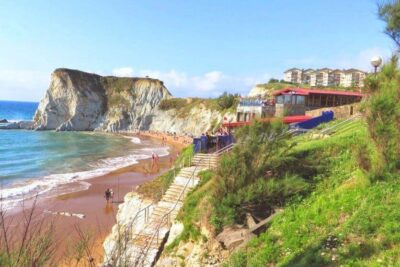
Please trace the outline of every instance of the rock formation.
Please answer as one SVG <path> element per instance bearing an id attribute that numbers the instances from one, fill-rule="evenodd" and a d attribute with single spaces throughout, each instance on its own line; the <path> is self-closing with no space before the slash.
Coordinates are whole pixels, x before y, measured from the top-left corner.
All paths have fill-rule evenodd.
<path id="1" fill-rule="evenodd" d="M 111 132 L 124 131 L 149 130 L 167 132 L 175 132 L 179 134 L 189 133 L 194 135 L 198 135 L 213 128 L 218 124 L 222 122 L 224 117 L 233 120 L 233 114 L 226 114 L 200 106 L 195 106 L 187 113 L 182 116 L 176 109 L 161 110 L 157 107 L 161 101 L 172 97 L 169 91 L 160 80 L 148 78 L 128 78 L 106 77 L 69 69 L 58 69 L 53 72 L 50 85 L 45 97 L 40 103 L 35 115 L 33 128 L 37 130 L 82 131 L 107 131 Z"/>
<path id="2" fill-rule="evenodd" d="M 66 69 L 58 69 L 53 72 L 50 86 L 45 97 L 40 104 L 34 118 L 34 127 L 39 130 L 52 130 L 54 129 L 62 131 L 75 130 L 79 131 L 90 130 L 103 130 L 107 131 L 128 130 L 147 128 L 151 122 L 154 110 L 161 100 L 172 96 L 160 80 L 145 78 L 128 78 L 106 77 L 74 70 Z"/>

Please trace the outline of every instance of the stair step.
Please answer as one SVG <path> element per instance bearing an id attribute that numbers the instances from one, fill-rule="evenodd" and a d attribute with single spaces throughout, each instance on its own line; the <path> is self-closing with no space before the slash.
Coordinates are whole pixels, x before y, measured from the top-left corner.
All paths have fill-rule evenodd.
<path id="1" fill-rule="evenodd" d="M 153 237 L 145 235 L 147 236 L 140 236 L 136 237 L 133 243 L 136 246 L 140 248 L 146 248 L 151 247 L 149 248 L 159 249 L 161 241 L 160 237 L 157 244 L 157 240 L 156 236 L 152 241 L 151 238 Z"/>
<path id="2" fill-rule="evenodd" d="M 177 198 L 167 198 L 163 197 L 162 200 L 166 202 L 174 203 L 179 202 L 179 203 L 183 203 L 183 199 L 182 199 L 178 201 L 177 202 Z"/>

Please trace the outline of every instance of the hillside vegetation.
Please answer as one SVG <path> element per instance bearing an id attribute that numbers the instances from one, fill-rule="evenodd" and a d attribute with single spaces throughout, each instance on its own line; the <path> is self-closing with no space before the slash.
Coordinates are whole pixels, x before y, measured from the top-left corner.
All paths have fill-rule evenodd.
<path id="1" fill-rule="evenodd" d="M 159 108 L 162 110 L 168 110 L 175 109 L 179 114 L 183 115 L 187 115 L 193 108 L 198 107 L 224 112 L 234 112 L 239 102 L 239 96 L 237 95 L 227 93 L 223 93 L 222 95 L 217 98 L 175 98 L 165 99 L 160 102 Z"/>
<path id="2" fill-rule="evenodd" d="M 233 254 L 225 266 L 390 266 L 400 261 L 400 211 L 397 207 L 400 200 L 400 182 L 398 173 L 381 176 L 381 155 L 375 143 L 369 136 L 367 124 L 362 118 L 336 129 L 330 137 L 313 139 L 309 136 L 302 136 L 291 139 L 282 136 L 281 140 L 267 144 L 263 150 L 257 143 L 253 148 L 245 149 L 240 144 L 231 154 L 224 157 L 217 172 L 203 172 L 201 184 L 188 197 L 179 218 L 183 222 L 185 230 L 175 243 L 170 246 L 170 251 L 181 241 L 192 240 L 202 242 L 200 226 L 207 220 L 216 235 L 229 225 L 246 224 L 245 217 L 246 213 L 250 213 L 256 218 L 268 217 L 276 208 L 283 208 L 283 212 L 276 216 L 265 232 L 253 240 L 243 249 Z M 247 136 L 258 135 L 261 128 L 266 132 L 280 134 L 281 125 L 269 126 L 255 124 L 244 131 Z M 251 158 L 250 151 L 255 154 Z M 248 146 L 245 140 L 239 138 Z"/>
<path id="3" fill-rule="evenodd" d="M 337 125 L 329 135 L 321 134 L 318 129 L 309 134 L 292 137 L 286 133 L 286 126 L 277 122 L 272 124 L 255 122 L 251 125 L 242 128 L 236 133 L 237 145 L 232 152 L 222 157 L 216 171 L 203 173 L 201 184 L 188 196 L 178 219 L 183 222 L 184 231 L 168 249 L 172 251 L 181 241 L 205 242 L 201 228 L 207 227 L 215 236 L 227 227 L 244 227 L 250 214 L 257 222 L 271 215 L 278 209 L 283 209 L 259 236 L 253 239 L 244 247 L 232 254 L 224 266 L 397 266 L 400 261 L 400 183 L 400 91 L 400 74 L 397 57 L 393 57 L 391 61 L 384 66 L 379 74 L 370 76 L 366 81 L 370 96 L 363 104 L 364 117 L 342 124 L 338 120 L 318 128 L 324 128 Z"/>

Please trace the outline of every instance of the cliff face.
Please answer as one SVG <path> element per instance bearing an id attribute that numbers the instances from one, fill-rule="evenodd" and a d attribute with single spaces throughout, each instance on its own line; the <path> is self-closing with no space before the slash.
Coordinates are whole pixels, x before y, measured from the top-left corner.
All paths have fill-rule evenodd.
<path id="1" fill-rule="evenodd" d="M 204 132 L 216 130 L 223 121 L 225 117 L 229 121 L 234 121 L 236 115 L 231 113 L 226 113 L 215 110 L 208 109 L 204 107 L 200 106 L 194 107 L 187 113 L 182 116 L 176 109 L 173 109 L 165 111 L 158 109 L 155 111 L 155 115 L 149 129 L 151 130 L 165 132 L 175 132 L 179 134 L 189 133 L 199 137 Z"/>
<path id="2" fill-rule="evenodd" d="M 184 114 L 179 113 L 177 109 L 163 110 L 158 108 L 160 102 L 164 99 L 171 98 L 171 94 L 161 81 L 148 78 L 128 78 L 106 77 L 69 69 L 58 69 L 53 72 L 51 82 L 45 97 L 41 102 L 35 115 L 33 128 L 39 130 L 82 131 L 90 131 L 94 130 L 115 132 L 122 131 L 149 130 L 167 132 L 175 132 L 179 134 L 189 133 L 198 135 L 209 130 L 213 130 L 225 117 L 232 121 L 235 115 L 212 110 L 200 105 L 192 108 Z"/>
<path id="3" fill-rule="evenodd" d="M 127 78 L 105 77 L 74 70 L 64 69 L 58 69 L 53 72 L 50 86 L 45 97 L 40 104 L 34 118 L 34 128 L 41 130 L 50 130 L 54 129 L 63 131 L 68 130 L 101 130 L 110 131 L 144 129 L 149 127 L 155 108 L 162 99 L 172 97 L 161 81 L 147 78 Z"/>

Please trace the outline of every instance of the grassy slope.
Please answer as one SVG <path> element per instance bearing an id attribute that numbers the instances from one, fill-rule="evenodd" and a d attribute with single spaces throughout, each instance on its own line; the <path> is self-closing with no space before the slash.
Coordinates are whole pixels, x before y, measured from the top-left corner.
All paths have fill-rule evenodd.
<path id="1" fill-rule="evenodd" d="M 166 99 L 161 101 L 160 106 L 161 109 L 165 110 L 176 109 L 178 116 L 183 117 L 187 117 L 192 109 L 195 108 L 203 107 L 210 110 L 214 111 L 218 111 L 222 113 L 235 112 L 236 110 L 237 102 L 231 107 L 227 109 L 222 109 L 218 104 L 218 98 L 191 98 L 190 100 L 182 98 L 173 98 L 171 99 Z"/>
<path id="2" fill-rule="evenodd" d="M 160 201 L 164 192 L 166 192 L 174 180 L 175 176 L 179 172 L 182 167 L 188 166 L 190 160 L 193 156 L 193 145 L 190 145 L 182 150 L 181 154 L 176 160 L 174 164 L 175 167 L 170 169 L 170 170 L 154 179 L 139 186 L 137 192 L 143 196 L 153 200 L 154 201 Z"/>
<path id="3" fill-rule="evenodd" d="M 345 127 L 328 139 L 316 140 L 309 141 L 303 137 L 298 137 L 298 143 L 295 153 L 301 153 L 330 159 L 325 174 L 321 176 L 313 193 L 304 199 L 297 200 L 286 206 L 284 212 L 274 219 L 269 229 L 259 237 L 251 241 L 245 249 L 233 255 L 227 265 L 236 266 L 290 266 L 399 266 L 400 258 L 400 210 L 398 206 L 400 198 L 400 182 L 396 180 L 376 181 L 370 181 L 367 170 L 373 166 L 376 157 L 373 146 L 367 135 L 366 126 L 360 121 Z"/>

